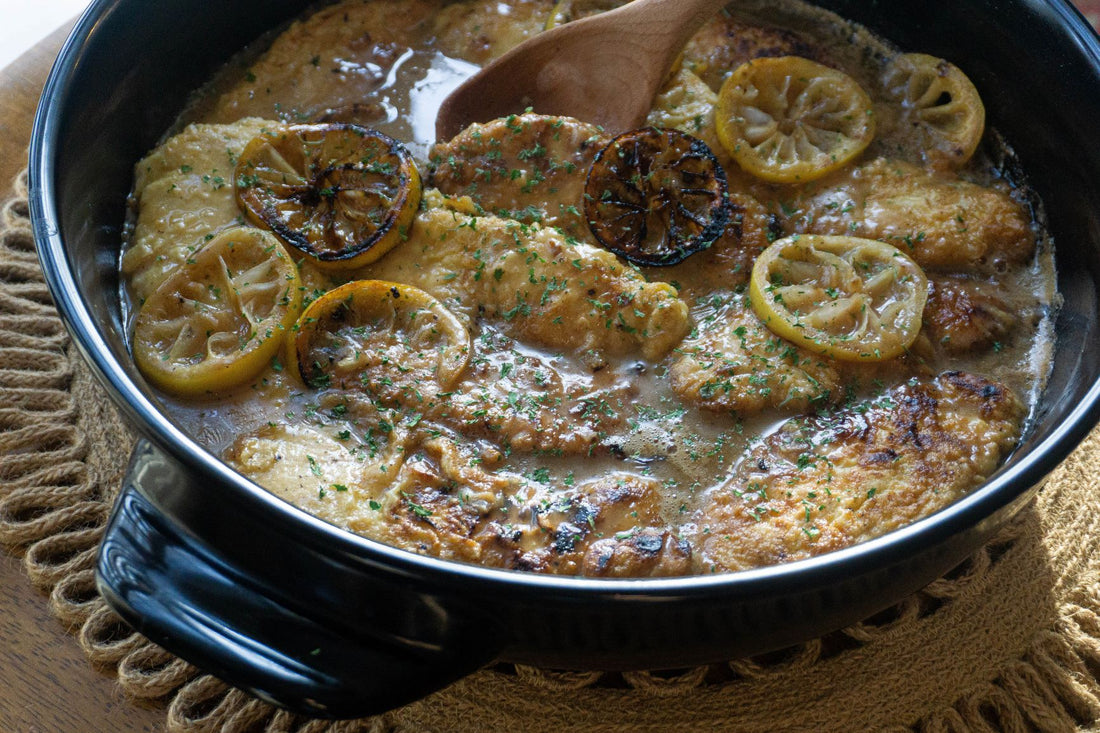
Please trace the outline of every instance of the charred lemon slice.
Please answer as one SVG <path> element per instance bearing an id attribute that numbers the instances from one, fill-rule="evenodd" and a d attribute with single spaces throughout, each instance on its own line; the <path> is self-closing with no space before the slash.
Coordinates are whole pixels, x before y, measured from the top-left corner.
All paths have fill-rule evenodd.
<path id="1" fill-rule="evenodd" d="M 750 282 L 750 298 L 753 309 L 770 330 L 785 339 L 829 357 L 849 361 L 883 361 L 903 353 L 917 337 L 927 296 L 927 280 L 921 268 L 898 249 L 878 241 L 842 236 L 798 235 L 775 242 L 756 259 Z"/>
<path id="2" fill-rule="evenodd" d="M 626 4 L 627 0 L 559 0 L 554 6 L 544 28 L 548 30 L 557 26 L 614 9 Z"/>
<path id="3" fill-rule="evenodd" d="M 870 144 L 875 131 L 871 100 L 855 80 L 842 72 L 800 57 L 788 56 L 752 60 L 737 68 L 720 89 L 715 118 L 719 140 L 730 155 L 747 172 L 766 181 L 781 183 L 805 182 L 819 178 L 848 164 Z"/>
<path id="4" fill-rule="evenodd" d="M 375 261 L 403 240 L 419 205 L 421 190 L 420 176 L 408 151 L 400 143 L 377 131 L 353 124 L 293 125 L 259 135 L 248 144 L 237 162 L 234 179 L 238 204 L 252 223 L 275 232 L 283 241 L 310 256 L 323 270 L 352 270 Z"/>
<path id="5" fill-rule="evenodd" d="M 902 121 L 915 129 L 921 137 L 921 148 L 928 163 L 939 167 L 958 167 L 967 162 L 976 150 L 984 131 L 985 111 L 980 95 L 968 77 L 957 67 L 942 59 L 925 54 L 911 53 L 898 56 L 890 66 L 884 78 L 886 96 L 900 104 L 903 112 Z"/>
<path id="6" fill-rule="evenodd" d="M 307 385 L 313 388 L 365 389 L 388 404 L 414 405 L 420 400 L 451 388 L 465 368 L 471 355 L 471 339 L 466 327 L 434 297 L 414 287 L 385 281 L 366 280 L 348 283 L 327 293 L 309 305 L 301 315 L 294 338 L 288 340 L 288 361 Z"/>
<path id="7" fill-rule="evenodd" d="M 194 397 L 220 393 L 246 383 L 260 373 L 278 352 L 301 309 L 301 290 L 297 268 L 280 241 L 269 232 L 242 226 L 217 235 L 158 287 L 142 305 L 135 320 L 133 352 L 136 365 L 151 383 L 175 396 Z"/>
<path id="8" fill-rule="evenodd" d="M 632 262 L 643 265 L 674 265 L 694 253 L 707 248 L 723 233 L 730 215 L 725 173 L 707 145 L 700 140 L 673 129 L 647 128 L 620 134 L 597 155 L 587 175 L 584 199 L 585 215 L 594 236 L 601 245 Z"/>

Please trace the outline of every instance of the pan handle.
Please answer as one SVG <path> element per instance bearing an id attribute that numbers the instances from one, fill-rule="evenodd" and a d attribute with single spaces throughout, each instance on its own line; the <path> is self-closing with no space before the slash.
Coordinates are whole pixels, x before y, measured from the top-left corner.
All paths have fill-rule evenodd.
<path id="1" fill-rule="evenodd" d="M 440 625 L 423 640 L 381 628 L 332 625 L 333 614 L 324 611 L 325 592 L 316 592 L 321 606 L 317 615 L 307 611 L 311 604 L 293 603 L 264 590 L 265 581 L 234 565 L 178 525 L 143 494 L 139 478 L 148 474 L 148 461 L 168 461 L 165 455 L 145 441 L 139 441 L 124 487 L 112 512 L 97 562 L 97 585 L 104 599 L 124 620 L 152 641 L 203 670 L 270 703 L 307 716 L 344 719 L 377 714 L 420 698 L 482 667 L 497 655 L 483 620 L 458 618 L 446 613 L 446 631 L 440 634 Z M 302 600 L 308 600 L 314 590 L 305 578 L 286 578 L 302 591 Z M 370 616 L 350 604 L 339 609 L 344 619 Z M 437 618 L 442 612 L 437 601 L 427 600 Z M 376 597 L 375 603 L 390 603 L 392 598 Z"/>

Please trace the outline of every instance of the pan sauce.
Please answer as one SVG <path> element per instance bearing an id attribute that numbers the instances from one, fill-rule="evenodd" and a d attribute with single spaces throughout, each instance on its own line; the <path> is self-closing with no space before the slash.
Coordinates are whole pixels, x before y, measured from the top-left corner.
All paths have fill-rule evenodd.
<path id="1" fill-rule="evenodd" d="M 614 576 L 719 572 L 799 559 L 880 535 L 941 508 L 980 484 L 1009 453 L 1046 378 L 1055 295 L 1052 254 L 1024 197 L 1002 174 L 1007 155 L 992 133 L 980 153 L 958 173 L 926 170 L 921 149 L 879 90 L 893 50 L 825 13 L 794 3 L 766 7 L 737 3 L 746 16 L 717 18 L 690 43 L 681 72 L 656 102 L 652 123 L 678 127 L 707 141 L 725 168 L 739 216 L 726 237 L 678 266 L 640 270 L 609 259 L 574 220 L 553 221 L 583 243 L 538 228 L 520 206 L 500 206 L 527 220 L 518 225 L 428 193 L 408 240 L 375 264 L 338 279 L 300 262 L 307 300 L 350 278 L 405 282 L 431 293 L 465 322 L 474 341 L 472 359 L 458 387 L 425 403 L 378 406 L 364 391 L 306 388 L 277 362 L 246 387 L 212 400 L 185 401 L 165 395 L 164 405 L 198 441 L 265 487 L 322 518 L 384 542 L 441 557 L 532 571 Z M 491 186 L 474 187 L 431 145 L 432 106 L 469 71 L 545 25 L 550 2 L 343 2 L 288 30 L 264 55 L 247 54 L 226 69 L 181 121 L 182 133 L 138 165 L 132 243 L 121 264 L 136 308 L 205 238 L 242 222 L 232 197 L 231 165 L 249 139 L 263 129 L 304 120 L 349 118 L 409 143 L 428 186 L 495 201 Z M 798 232 L 870 236 L 909 248 L 933 282 L 923 333 L 906 356 L 873 365 L 850 365 L 801 351 L 768 331 L 749 308 L 745 284 L 754 257 L 775 238 Z M 707 96 L 739 62 L 758 54 L 800 54 L 848 71 L 874 99 L 879 135 L 859 160 L 818 183 L 771 186 L 742 173 L 715 139 Z M 689 315 L 659 336 L 615 324 L 589 339 L 609 310 L 634 316 L 601 292 L 574 298 L 572 317 L 540 324 L 498 302 L 469 300 L 487 282 L 528 274 L 529 264 L 491 245 L 493 234 L 522 248 L 568 247 L 572 295 L 594 268 L 617 267 L 633 288 L 672 282 L 669 292 L 653 290 L 653 314 L 676 300 Z M 516 159 L 546 125 L 607 142 L 582 124 L 525 116 L 512 121 Z M 504 266 L 488 267 L 484 281 L 470 273 L 493 256 Z M 531 269 L 532 298 L 549 292 Z M 967 245 L 977 254 L 953 258 Z"/>

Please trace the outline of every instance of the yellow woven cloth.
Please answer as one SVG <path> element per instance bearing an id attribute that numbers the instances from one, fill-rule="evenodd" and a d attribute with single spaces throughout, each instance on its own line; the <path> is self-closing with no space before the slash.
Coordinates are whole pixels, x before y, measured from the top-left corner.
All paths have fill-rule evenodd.
<path id="1" fill-rule="evenodd" d="M 117 671 L 120 686 L 131 698 L 163 702 L 169 732 L 205 731 L 335 733 L 358 731 L 779 731 L 1070 731 L 1094 728 L 1100 720 L 1100 572 L 1100 431 L 1095 432 L 1051 478 L 1037 499 L 997 539 L 940 580 L 873 619 L 779 653 L 667 674 L 554 672 L 500 663 L 424 700 L 375 719 L 335 723 L 302 719 L 245 696 L 168 654 L 126 627 L 95 593 L 93 570 L 95 551 L 134 440 L 81 363 L 53 309 L 35 258 L 27 214 L 25 179 L 20 179 L 0 218 L 0 545 L 23 555 L 30 581 L 50 592 L 51 610 L 71 627 L 92 664 Z"/>

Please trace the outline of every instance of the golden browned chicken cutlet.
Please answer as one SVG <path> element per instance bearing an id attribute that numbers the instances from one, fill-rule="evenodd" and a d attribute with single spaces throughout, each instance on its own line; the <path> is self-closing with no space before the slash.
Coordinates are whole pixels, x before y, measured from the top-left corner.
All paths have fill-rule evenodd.
<path id="1" fill-rule="evenodd" d="M 503 499 L 516 493 L 525 481 L 515 474 L 491 472 L 482 466 L 479 455 L 463 449 L 446 436 L 427 440 L 410 452 L 391 485 L 370 507 L 371 513 L 362 513 L 349 528 L 390 545 L 442 558 L 489 564 L 497 564 L 485 552 L 484 541 L 474 535 L 489 513 L 502 505 Z"/>
<path id="2" fill-rule="evenodd" d="M 405 450 L 380 452 L 374 459 L 365 460 L 319 430 L 268 428 L 260 436 L 241 440 L 230 464 L 275 493 L 326 520 L 394 546 L 429 555 L 501 567 L 564 574 L 615 577 L 688 574 L 691 570 L 689 545 L 664 526 L 660 511 L 661 495 L 658 482 L 625 473 L 613 473 L 569 490 L 557 491 L 514 474 L 490 470 L 502 457 L 490 449 L 475 455 L 446 437 L 405 440 Z"/>
<path id="3" fill-rule="evenodd" d="M 485 555 L 493 558 L 491 564 L 511 568 L 571 575 L 622 577 L 679 575 L 690 573 L 690 546 L 666 528 L 661 516 L 661 493 L 658 481 L 624 473 L 612 473 L 583 484 L 573 490 L 549 493 L 537 492 L 530 500 L 511 502 L 504 516 L 495 516 L 479 533 L 479 540 L 486 546 Z"/>
<path id="4" fill-rule="evenodd" d="M 734 412 L 744 416 L 769 408 L 799 413 L 813 406 L 823 406 L 840 397 L 838 370 L 833 362 L 784 340 L 768 330 L 751 309 L 745 296 L 728 293 L 713 293 L 692 311 L 697 328 L 675 351 L 669 374 L 672 388 L 681 399 L 712 411 Z"/>
<path id="5" fill-rule="evenodd" d="M 431 151 L 432 170 L 428 181 L 444 193 L 453 196 L 468 196 L 485 212 L 525 222 L 560 228 L 570 236 L 587 240 L 591 238 L 583 213 L 583 195 L 587 173 L 597 152 L 610 140 L 598 127 L 571 118 L 523 114 L 472 125 L 448 142 L 437 144 Z"/>
<path id="6" fill-rule="evenodd" d="M 843 234 L 886 241 L 900 249 L 924 267 L 967 270 L 981 264 L 1005 263 L 1020 264 L 1032 256 L 1037 242 L 1027 210 L 1005 192 L 964 181 L 951 174 L 937 174 L 905 162 L 880 158 L 860 166 L 845 170 L 787 202 L 776 202 L 778 213 L 785 216 L 790 231 L 823 234 Z"/>
<path id="7" fill-rule="evenodd" d="M 276 123 L 256 118 L 248 118 L 231 125 L 193 124 L 171 138 L 136 165 L 134 195 L 137 205 L 137 217 L 132 236 L 132 243 L 123 256 L 121 266 L 139 300 L 144 300 L 174 271 L 218 231 L 241 223 L 241 213 L 234 198 L 233 179 L 236 160 L 252 138 Z"/>
<path id="8" fill-rule="evenodd" d="M 569 372 L 570 361 L 526 347 L 484 322 L 476 339 L 471 342 L 459 323 L 460 338 L 444 347 L 418 346 L 407 348 L 411 338 L 404 331 L 395 338 L 399 348 L 387 350 L 383 340 L 368 337 L 371 326 L 354 325 L 322 337 L 317 343 L 330 344 L 311 352 L 315 370 L 308 382 L 318 392 L 320 407 L 353 421 L 357 435 L 364 427 L 370 432 L 389 435 L 382 424 L 400 425 L 406 420 L 476 438 L 480 437 L 508 453 L 538 453 L 554 456 L 608 453 L 607 437 L 621 430 L 638 388 L 619 370 L 606 369 L 583 375 Z M 423 328 L 433 332 L 454 327 L 438 319 Z M 450 354 L 441 366 L 439 349 L 455 347 L 453 369 Z"/>
<path id="9" fill-rule="evenodd" d="M 404 425 L 388 423 L 389 431 L 377 430 L 383 419 L 375 412 L 369 421 L 371 426 L 353 430 L 351 425 L 308 425 L 296 423 L 266 425 L 237 439 L 224 456 L 228 464 L 243 475 L 288 501 L 332 523 L 346 526 L 370 519 L 369 503 L 378 500 L 388 489 L 405 460 L 405 452 L 412 440 L 412 434 Z"/>
<path id="10" fill-rule="evenodd" d="M 443 397 L 422 405 L 426 419 L 470 435 L 479 435 L 511 453 L 539 452 L 550 456 L 587 455 L 606 451 L 604 440 L 621 429 L 638 389 L 630 381 L 605 369 L 587 379 L 567 378 L 555 360 L 532 350 L 521 350 L 513 340 L 485 328 L 474 344 L 475 354 L 462 380 Z"/>
<path id="11" fill-rule="evenodd" d="M 596 364 L 601 355 L 640 352 L 651 357 L 665 354 L 691 330 L 688 308 L 668 283 L 652 283 L 606 250 L 567 238 L 555 230 L 491 216 L 471 216 L 440 206 L 424 210 L 416 219 L 408 240 L 363 272 L 364 276 L 410 284 L 428 292 L 469 320 L 478 315 L 496 320 L 512 336 L 557 349 L 591 352 Z"/>
<path id="12" fill-rule="evenodd" d="M 710 490 L 698 520 L 697 568 L 702 572 L 725 572 L 796 560 L 840 549 L 878 536 L 929 515 L 955 501 L 987 478 L 1015 445 L 1025 409 L 1005 385 L 961 372 L 946 372 L 930 381 L 910 381 L 873 399 L 817 416 L 792 419 L 748 453 L 727 481 Z"/>
<path id="13" fill-rule="evenodd" d="M 1019 322 L 1019 314 L 1015 313 L 1000 295 L 998 284 L 964 276 L 934 276 L 929 279 L 929 296 L 924 310 L 923 323 L 931 341 L 950 354 L 964 354 L 987 349 L 1007 338 Z"/>
<path id="14" fill-rule="evenodd" d="M 477 562 L 482 560 L 481 545 L 472 538 L 484 516 L 503 505 L 504 498 L 515 493 L 525 482 L 517 475 L 487 471 L 480 463 L 492 461 L 493 452 L 476 454 L 462 449 L 447 437 L 426 437 L 396 423 L 390 432 L 375 431 L 368 445 L 357 431 L 283 426 L 262 428 L 255 436 L 241 438 L 226 457 L 231 466 L 283 498 L 332 523 L 391 545 L 446 558 Z"/>
<path id="15" fill-rule="evenodd" d="M 682 63 L 715 91 L 719 89 L 727 76 L 740 65 L 754 58 L 794 55 L 812 59 L 825 63 L 824 52 L 814 44 L 791 31 L 748 24 L 738 20 L 725 12 L 721 12 L 705 24 L 688 43 L 684 49 Z"/>

